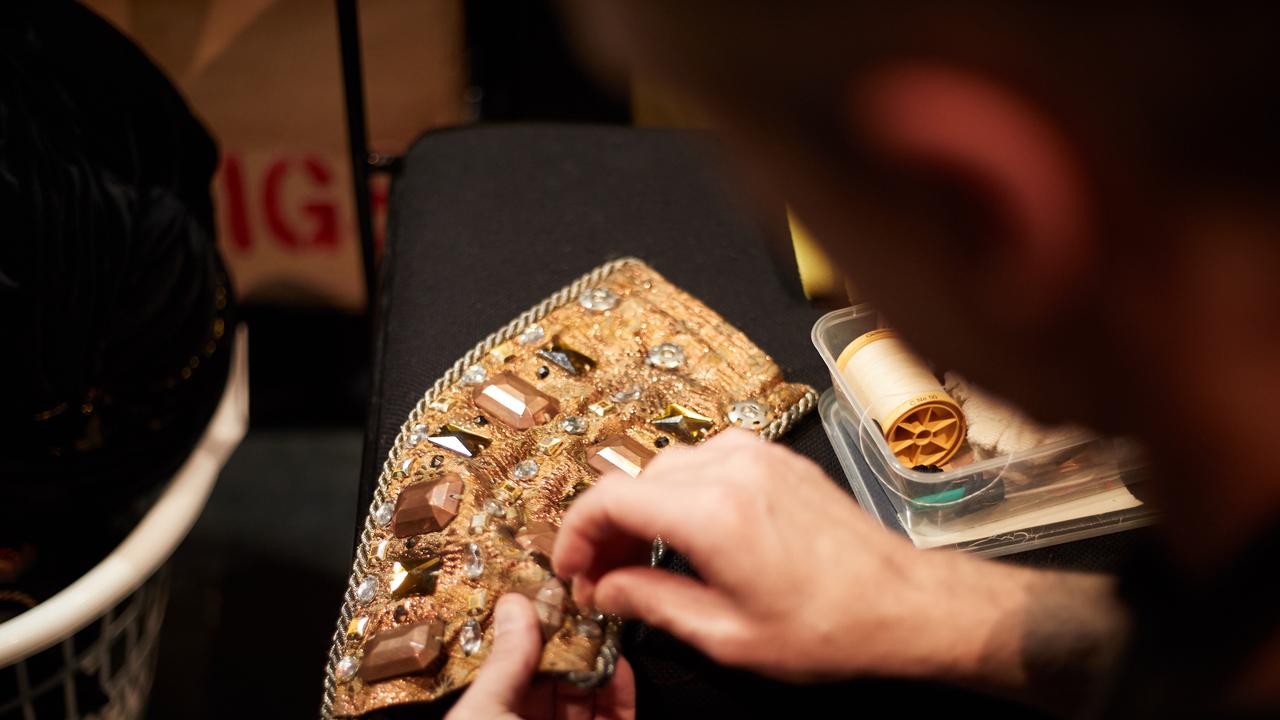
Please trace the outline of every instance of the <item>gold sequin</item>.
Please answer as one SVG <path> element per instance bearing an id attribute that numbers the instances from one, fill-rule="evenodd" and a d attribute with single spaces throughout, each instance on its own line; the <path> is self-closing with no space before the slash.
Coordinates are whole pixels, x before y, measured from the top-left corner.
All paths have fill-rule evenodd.
<path id="1" fill-rule="evenodd" d="M 604 416 L 610 414 L 616 410 L 616 404 L 610 401 L 599 401 L 588 406 L 589 411 L 598 416 Z"/>
<path id="2" fill-rule="evenodd" d="M 547 436 L 538 441 L 538 448 L 541 453 L 545 455 L 554 455 L 560 452 L 563 447 L 563 439 L 557 436 Z"/>
<path id="3" fill-rule="evenodd" d="M 370 623 L 369 616 L 361 615 L 353 618 L 347 627 L 346 633 L 347 639 L 358 639 L 364 637 Z"/>

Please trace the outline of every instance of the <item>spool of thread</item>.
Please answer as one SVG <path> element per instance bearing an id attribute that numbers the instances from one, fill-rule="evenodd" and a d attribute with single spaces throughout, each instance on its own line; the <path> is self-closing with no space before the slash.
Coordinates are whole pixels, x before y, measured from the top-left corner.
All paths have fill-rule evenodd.
<path id="1" fill-rule="evenodd" d="M 947 393 L 933 373 L 891 329 L 877 329 L 858 337 L 843 350 L 837 360 L 837 366 L 866 415 L 878 423 L 890 449 L 902 464 L 909 468 L 921 465 L 940 465 L 954 456 L 965 440 L 965 420 L 959 404 Z"/>

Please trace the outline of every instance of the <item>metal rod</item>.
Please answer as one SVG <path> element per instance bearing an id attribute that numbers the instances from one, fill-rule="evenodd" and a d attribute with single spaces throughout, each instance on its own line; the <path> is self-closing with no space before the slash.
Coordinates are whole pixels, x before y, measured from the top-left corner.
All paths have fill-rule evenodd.
<path id="1" fill-rule="evenodd" d="M 375 299 L 377 276 L 369 184 L 369 160 L 364 89 L 357 6 L 355 0 L 336 0 L 349 145 L 357 219 L 366 292 L 366 308 L 372 317 Z"/>

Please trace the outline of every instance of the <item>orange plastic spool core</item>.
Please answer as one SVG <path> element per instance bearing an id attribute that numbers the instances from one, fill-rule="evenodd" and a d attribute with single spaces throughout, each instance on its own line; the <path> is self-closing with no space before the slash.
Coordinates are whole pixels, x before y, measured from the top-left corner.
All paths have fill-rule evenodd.
<path id="1" fill-rule="evenodd" d="M 893 454 L 906 467 L 941 465 L 955 455 L 965 440 L 966 423 L 959 405 L 944 389 L 931 371 L 891 329 L 878 329 L 860 336 L 847 346 L 836 361 L 842 375 L 866 415 L 878 423 Z"/>
<path id="2" fill-rule="evenodd" d="M 916 407 L 886 431 L 886 440 L 894 454 L 907 468 L 922 465 L 939 465 L 950 459 L 959 448 L 963 421 L 950 406 L 940 403 Z"/>

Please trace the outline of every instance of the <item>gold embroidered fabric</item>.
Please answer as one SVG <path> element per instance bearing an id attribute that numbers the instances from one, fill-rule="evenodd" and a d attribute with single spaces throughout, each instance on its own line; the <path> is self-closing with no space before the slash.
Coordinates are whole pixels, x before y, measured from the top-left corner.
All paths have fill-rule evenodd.
<path id="1" fill-rule="evenodd" d="M 552 575 L 548 558 L 562 513 L 606 471 L 619 470 L 634 477 L 662 448 L 699 442 L 735 424 L 774 438 L 814 405 L 816 393 L 806 386 L 784 382 L 779 366 L 724 319 L 638 260 L 624 258 L 592 271 L 485 340 L 441 378 L 411 413 L 385 464 L 360 547 L 329 662 L 322 716 L 358 716 L 390 705 L 433 700 L 468 685 L 483 662 L 493 639 L 489 615 L 504 592 L 523 592 L 534 601 L 547 640 L 539 670 L 585 685 L 606 682 L 617 656 L 617 620 L 573 606 L 566 585 Z"/>

